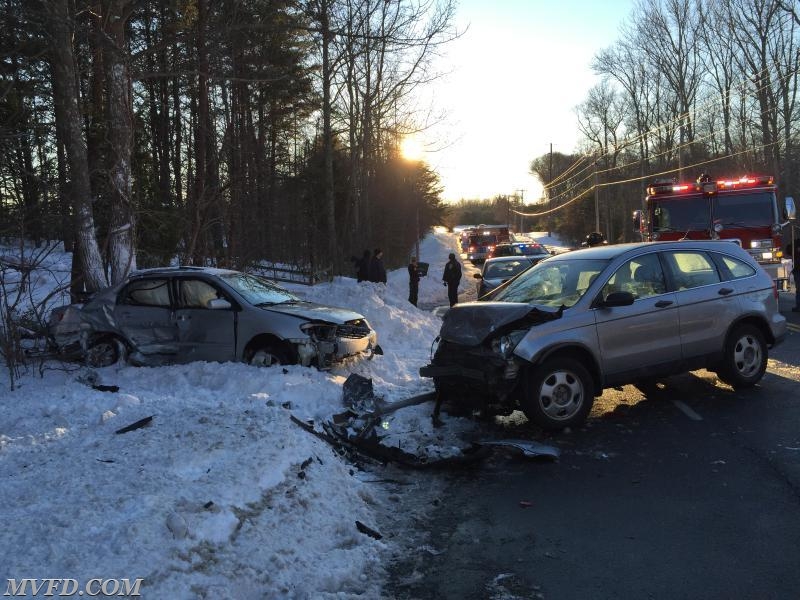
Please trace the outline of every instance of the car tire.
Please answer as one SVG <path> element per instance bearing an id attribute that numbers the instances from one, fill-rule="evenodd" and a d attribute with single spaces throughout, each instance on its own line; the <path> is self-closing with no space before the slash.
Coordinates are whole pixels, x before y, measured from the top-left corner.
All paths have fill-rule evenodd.
<path id="1" fill-rule="evenodd" d="M 585 421 L 591 410 L 594 399 L 592 377 L 584 366 L 575 359 L 567 357 L 557 357 L 548 360 L 530 370 L 527 377 L 524 397 L 521 403 L 521 408 L 529 420 L 548 430 L 557 430 L 578 425 Z"/>
<path id="2" fill-rule="evenodd" d="M 109 336 L 97 338 L 91 341 L 88 346 L 85 355 L 85 359 L 86 365 L 92 368 L 103 368 L 111 366 L 118 363 L 124 357 L 124 345 L 119 339 Z"/>
<path id="3" fill-rule="evenodd" d="M 734 328 L 727 338 L 723 359 L 717 374 L 722 381 L 730 385 L 735 389 L 742 389 L 754 386 L 763 376 L 766 370 L 768 355 L 768 348 L 763 335 L 759 329 L 752 325 L 743 324 Z"/>
<path id="4" fill-rule="evenodd" d="M 275 345 L 270 344 L 256 348 L 250 354 L 247 361 L 248 364 L 254 366 L 267 367 L 285 365 L 291 364 L 287 353 L 281 348 Z"/>

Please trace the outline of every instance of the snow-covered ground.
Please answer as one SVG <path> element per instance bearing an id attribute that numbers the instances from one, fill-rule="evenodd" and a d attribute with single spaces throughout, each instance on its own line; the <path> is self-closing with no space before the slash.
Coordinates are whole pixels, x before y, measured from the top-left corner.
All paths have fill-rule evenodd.
<path id="1" fill-rule="evenodd" d="M 81 586 L 94 579 L 142 579 L 140 592 L 144 598 L 382 598 L 387 561 L 423 542 L 406 534 L 411 522 L 422 517 L 403 497 L 434 497 L 436 484 L 416 485 L 412 473 L 393 473 L 393 480 L 405 478 L 402 494 L 381 479 L 381 466 L 360 470 L 333 451 L 332 447 L 293 423 L 290 417 L 318 424 L 343 411 L 342 384 L 351 372 L 371 378 L 377 395 L 391 402 L 433 389 L 430 381 L 419 378 L 417 369 L 426 364 L 441 318 L 407 303 L 408 274 L 403 268 L 389 273 L 387 286 L 342 278 L 314 287 L 290 286 L 302 298 L 361 311 L 377 331 L 385 355 L 342 365 L 329 372 L 299 367 L 264 369 L 238 364 L 199 363 L 153 368 L 118 366 L 92 372 L 75 365 L 48 363 L 24 371 L 12 392 L 4 369 L 0 376 L 0 495 L 4 523 L 0 530 L 0 586 L 26 578 L 69 578 Z M 430 402 L 388 414 L 381 430 L 384 444 L 433 458 L 457 454 L 477 433 L 474 422 L 448 416 L 446 428 L 432 428 Z M 431 264 L 429 275 L 420 281 L 419 304 L 427 307 L 448 304 L 440 276 L 449 252 L 457 251 L 457 236 L 439 231 L 424 238 L 420 248 L 421 260 Z M 47 256 L 48 271 L 36 275 L 33 293 L 39 297 L 52 287 L 53 273 L 69 274 L 69 256 L 60 252 Z M 150 425 L 119 435 L 116 430 L 150 416 Z M 383 535 L 379 540 L 358 530 L 356 520 Z M 119 387 L 118 393 L 97 391 L 92 383 Z M 474 288 L 474 279 L 463 277 L 461 292 Z M 15 249 L 1 248 L 0 255 L 11 256 Z"/>

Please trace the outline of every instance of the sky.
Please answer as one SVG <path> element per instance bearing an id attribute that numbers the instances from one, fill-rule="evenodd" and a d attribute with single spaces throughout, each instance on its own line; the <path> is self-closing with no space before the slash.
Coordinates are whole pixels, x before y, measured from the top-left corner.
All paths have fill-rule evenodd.
<path id="1" fill-rule="evenodd" d="M 448 74 L 430 87 L 421 105 L 428 103 L 434 114 L 443 116 L 443 120 L 428 129 L 422 137 L 423 159 L 440 174 L 446 201 L 493 197 L 499 194 L 518 194 L 527 202 L 541 198 L 541 184 L 528 173 L 530 160 L 551 152 L 573 153 L 579 140 L 575 107 L 586 99 L 589 89 L 598 82 L 590 67 L 593 56 L 619 39 L 619 29 L 633 9 L 634 0 L 495 0 L 459 0 L 456 21 L 459 30 L 466 30 L 463 36 L 449 45 L 436 66 Z"/>
<path id="2" fill-rule="evenodd" d="M 408 275 L 405 268 L 389 272 L 386 286 L 343 277 L 311 287 L 287 285 L 303 299 L 353 309 L 365 315 L 377 333 L 385 355 L 349 362 L 326 372 L 295 366 L 267 369 L 236 363 L 197 363 L 149 368 L 120 365 L 95 370 L 56 361 L 31 365 L 11 391 L 5 367 L 0 371 L 0 501 L 4 520 L 0 532 L 0 593 L 7 591 L 8 578 L 61 578 L 75 581 L 62 584 L 83 591 L 93 578 L 141 580 L 143 598 L 239 600 L 257 598 L 364 600 L 386 597 L 387 566 L 397 557 L 421 560 L 437 551 L 420 527 L 440 491 L 440 477 L 388 466 L 368 465 L 363 469 L 336 454 L 331 447 L 291 421 L 292 415 L 318 429 L 344 410 L 342 385 L 351 372 L 372 379 L 375 395 L 390 403 L 432 390 L 432 381 L 418 377 L 442 322 L 438 313 L 413 307 L 407 300 Z M 456 456 L 486 435 L 476 421 L 441 413 L 446 427 L 434 430 L 431 421 L 432 403 L 400 409 L 384 418 L 380 428 L 381 443 L 430 461 Z M 448 305 L 440 274 L 450 252 L 457 251 L 457 235 L 441 232 L 427 236 L 420 244 L 421 260 L 432 266 L 420 283 L 420 304 L 432 307 Z M 29 296 L 38 302 L 69 275 L 71 255 L 59 251 L 49 254 L 33 273 Z M 462 300 L 474 296 L 476 282 L 467 263 L 460 290 Z M 151 416 L 149 426 L 119 435 L 115 431 Z M 4 290 L 13 295 L 15 271 L 5 271 Z M 358 530 L 357 521 L 381 535 L 379 540 Z M 0 246 L 0 256 L 17 256 L 19 248 Z M 118 386 L 118 392 L 100 391 L 96 386 Z M 507 598 L 494 587 L 490 598 Z"/>

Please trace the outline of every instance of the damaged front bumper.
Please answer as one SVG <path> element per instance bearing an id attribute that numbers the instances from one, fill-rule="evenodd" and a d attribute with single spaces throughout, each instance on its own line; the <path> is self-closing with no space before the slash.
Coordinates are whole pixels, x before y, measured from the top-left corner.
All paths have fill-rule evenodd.
<path id="1" fill-rule="evenodd" d="M 513 355 L 506 358 L 487 347 L 463 346 L 454 343 L 442 342 L 438 347 L 431 363 L 420 368 L 420 376 L 433 379 L 437 390 L 453 398 L 483 398 L 482 403 L 489 405 L 504 405 L 514 408 L 511 399 L 520 377 L 521 361 Z"/>
<path id="2" fill-rule="evenodd" d="M 377 343 L 377 334 L 373 330 L 368 335 L 358 338 L 347 338 L 337 337 L 329 340 L 319 339 L 315 336 L 303 339 L 290 340 L 295 347 L 299 363 L 303 366 L 316 366 L 320 369 L 328 369 L 335 363 L 341 362 L 350 357 L 363 356 L 370 359 L 376 354 L 382 354 L 382 350 Z"/>

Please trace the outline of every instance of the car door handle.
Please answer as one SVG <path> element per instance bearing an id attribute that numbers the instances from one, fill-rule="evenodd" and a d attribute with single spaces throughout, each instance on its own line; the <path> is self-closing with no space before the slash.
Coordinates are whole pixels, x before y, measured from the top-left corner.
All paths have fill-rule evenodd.
<path id="1" fill-rule="evenodd" d="M 731 288 L 721 288 L 718 292 L 719 295 L 724 295 L 722 296 L 728 295 L 734 292 L 735 291 Z"/>
<path id="2" fill-rule="evenodd" d="M 673 304 L 673 301 L 665 300 L 661 300 L 657 302 L 656 301 L 655 306 L 659 308 L 663 308 L 669 306 Z"/>

